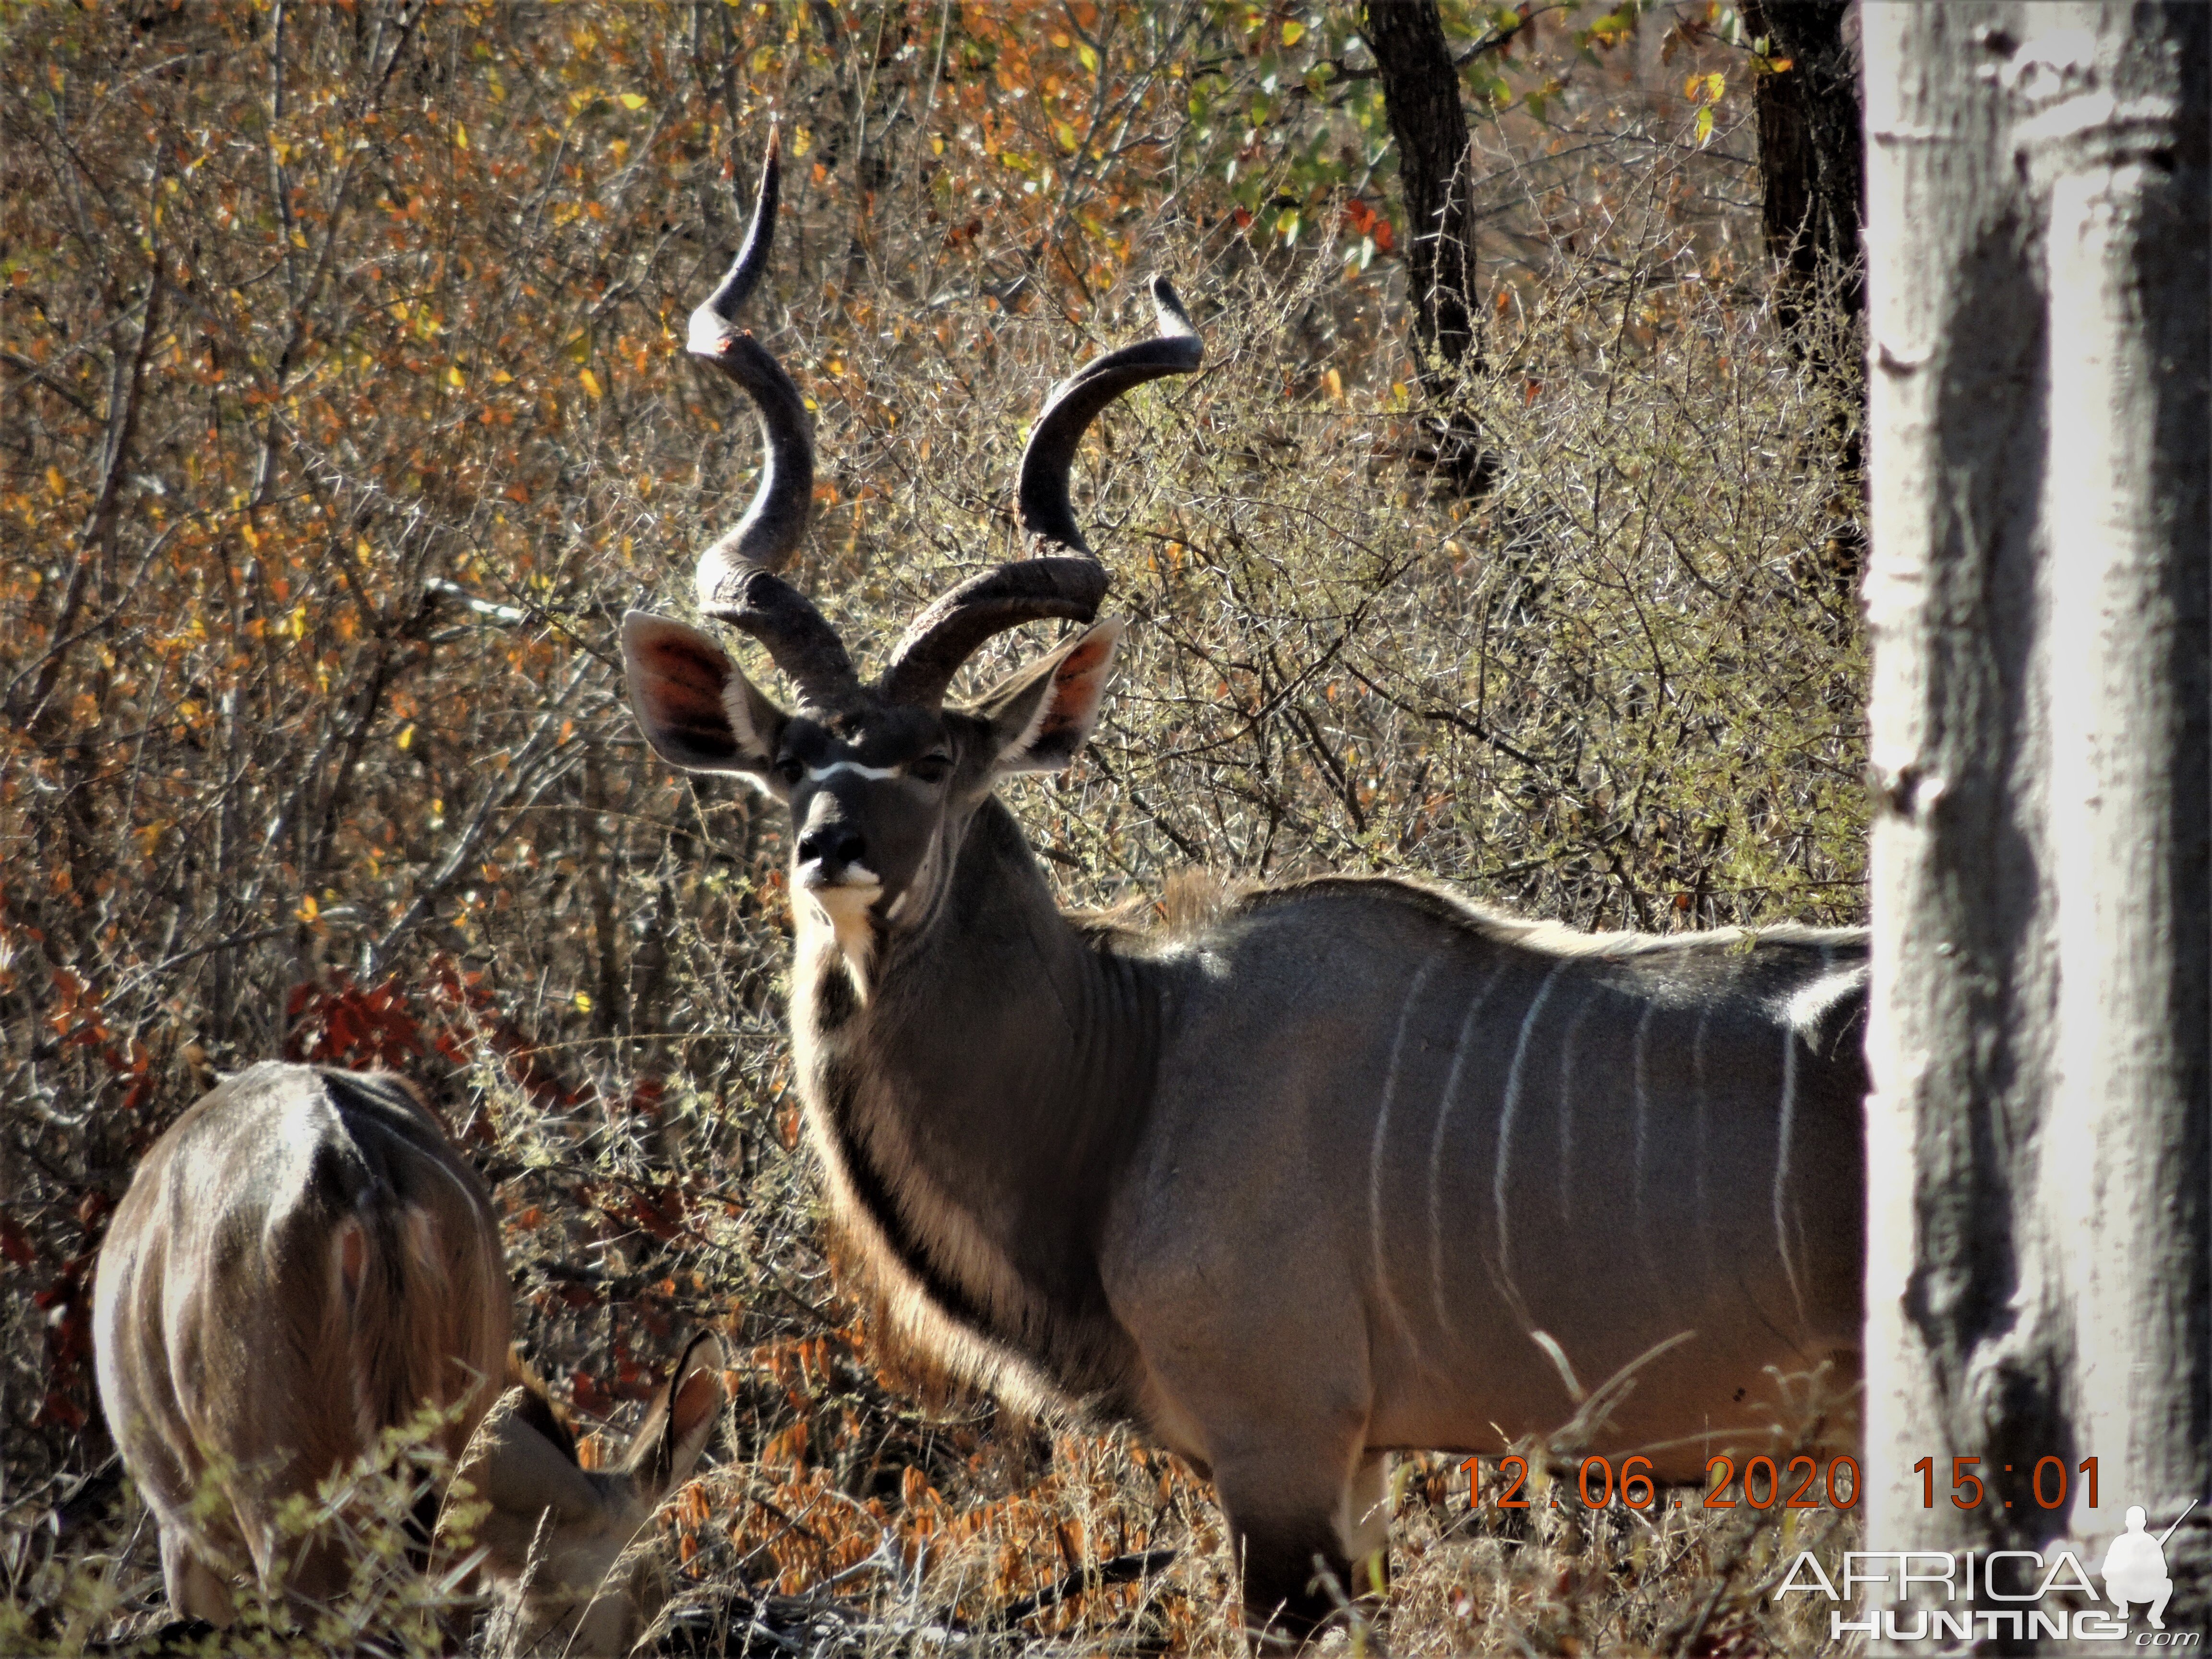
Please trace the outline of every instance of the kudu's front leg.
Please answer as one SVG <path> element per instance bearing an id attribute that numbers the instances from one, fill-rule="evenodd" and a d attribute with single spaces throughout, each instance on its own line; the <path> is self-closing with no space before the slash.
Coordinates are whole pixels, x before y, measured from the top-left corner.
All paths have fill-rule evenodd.
<path id="1" fill-rule="evenodd" d="M 1339 1607 L 1340 1597 L 1356 1596 L 1369 1588 L 1364 1565 L 1387 1547 L 1387 1514 L 1382 1507 L 1383 1455 L 1365 1452 L 1363 1422 L 1305 1425 L 1305 1434 L 1286 1437 L 1275 1424 L 1266 1444 L 1224 1447 L 1213 1463 L 1213 1477 L 1242 1572 L 1248 1632 L 1263 1648 L 1281 1644 L 1294 1645 L 1314 1635 Z"/>

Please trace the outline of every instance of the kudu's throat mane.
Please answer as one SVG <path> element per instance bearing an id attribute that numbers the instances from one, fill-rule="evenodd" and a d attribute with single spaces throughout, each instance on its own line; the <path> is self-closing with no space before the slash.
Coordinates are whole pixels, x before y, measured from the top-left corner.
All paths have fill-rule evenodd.
<path id="1" fill-rule="evenodd" d="M 978 806 L 927 927 L 884 952 L 866 1002 L 849 1002 L 836 963 L 823 960 L 794 1012 L 800 1070 L 848 1235 L 908 1332 L 973 1379 L 1026 1396 L 1030 1405 L 1075 1404 L 1099 1415 L 1127 1416 L 1127 1341 L 1108 1308 L 1097 1265 L 1102 1203 L 1143 1128 L 1160 1043 L 1164 988 L 1157 965 L 1103 948 L 1060 913 L 1011 812 L 993 798 Z M 984 1208 L 964 1196 L 979 1192 L 1015 1195 Z"/>

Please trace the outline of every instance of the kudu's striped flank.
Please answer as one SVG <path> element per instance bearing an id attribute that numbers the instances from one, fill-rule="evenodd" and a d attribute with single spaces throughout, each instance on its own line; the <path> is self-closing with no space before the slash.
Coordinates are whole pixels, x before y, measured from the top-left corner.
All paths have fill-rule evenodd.
<path id="1" fill-rule="evenodd" d="M 770 460 L 752 511 L 700 564 L 702 609 L 758 637 L 799 693 L 787 713 L 698 629 L 634 612 L 623 635 L 634 707 L 655 750 L 678 766 L 737 773 L 788 804 L 798 935 L 792 1024 L 810 1135 L 824 1164 L 835 1213 L 908 1335 L 967 1375 L 1019 1399 L 1126 1421 L 1211 1474 L 1242 1553 L 1248 1610 L 1307 1629 L 1328 1606 L 1312 1586 L 1316 1557 L 1339 1573 L 1382 1542 L 1383 1455 L 1401 1448 L 1490 1452 L 1574 1419 L 1583 1390 L 1644 1359 L 1608 1417 L 1583 1406 L 1587 1450 L 1648 1450 L 1662 1478 L 1696 1478 L 1710 1450 L 1776 1446 L 1778 1374 L 1855 1373 L 1860 1328 L 1865 942 L 1856 932 L 1589 937 L 1493 916 L 1403 881 L 1326 879 L 1252 895 L 1184 930 L 1139 935 L 1063 916 L 994 785 L 1007 774 L 1066 766 L 1094 722 L 1121 624 L 1092 620 L 1107 580 L 1068 508 L 1067 470 L 1081 432 L 1109 399 L 1145 380 L 1197 368 L 1201 348 L 1171 289 L 1154 282 L 1162 337 L 1101 356 L 1054 392 L 1025 450 L 1018 501 L 1041 555 L 972 577 L 918 617 L 872 685 L 813 607 L 772 571 L 802 539 L 812 453 L 801 400 L 769 355 L 730 320 L 767 257 L 775 192 L 772 147 L 759 212 L 732 276 L 693 319 L 690 349 L 755 396 Z M 992 633 L 1044 617 L 1091 624 L 966 709 L 943 702 L 957 665 Z"/>
<path id="2" fill-rule="evenodd" d="M 177 1614 L 230 1625 L 235 1581 L 253 1576 L 307 1611 L 345 1592 L 356 1569 L 343 1532 L 289 1536 L 278 1516 L 282 1504 L 376 1450 L 384 1431 L 409 1424 L 427 1403 L 452 1413 L 432 1443 L 491 1505 L 477 1528 L 488 1577 L 510 1592 L 507 1620 L 525 1633 L 566 1632 L 584 1653 L 619 1650 L 646 1611 L 639 1582 L 610 1571 L 665 1492 L 690 1473 L 720 1410 L 721 1351 L 712 1337 L 697 1339 L 620 1470 L 586 1474 L 541 1391 L 509 1369 L 510 1291 L 489 1194 L 412 1086 L 402 1077 L 268 1063 L 233 1076 L 186 1111 L 143 1158 L 104 1239 L 95 1284 L 94 1332 L 100 1398 L 124 1464 L 155 1517 L 168 1598 Z M 416 1517 L 427 1542 L 435 1510 Z"/>

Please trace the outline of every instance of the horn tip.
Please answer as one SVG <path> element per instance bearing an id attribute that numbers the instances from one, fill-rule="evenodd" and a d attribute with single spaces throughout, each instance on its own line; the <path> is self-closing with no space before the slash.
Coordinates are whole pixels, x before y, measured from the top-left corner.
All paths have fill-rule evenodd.
<path id="1" fill-rule="evenodd" d="M 1164 337 L 1177 337 L 1197 340 L 1197 331 L 1187 308 L 1169 278 L 1163 273 L 1156 273 L 1150 278 L 1148 288 L 1155 309 L 1159 333 Z"/>

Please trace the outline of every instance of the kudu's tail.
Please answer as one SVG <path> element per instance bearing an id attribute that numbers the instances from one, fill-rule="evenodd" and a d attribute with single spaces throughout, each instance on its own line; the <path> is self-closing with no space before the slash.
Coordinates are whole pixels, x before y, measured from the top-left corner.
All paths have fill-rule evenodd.
<path id="1" fill-rule="evenodd" d="M 389 1074 L 325 1074 L 334 1097 L 356 1109 L 344 1114 L 361 1159 L 332 1231 L 329 1267 L 332 1292 L 325 1299 L 323 1353 L 343 1358 L 343 1382 L 325 1397 L 347 1402 L 360 1450 L 373 1450 L 385 1431 L 410 1424 L 428 1402 L 446 1409 L 470 1401 L 462 1420 L 441 1427 L 432 1440 L 456 1461 L 477 1421 L 501 1384 L 509 1320 L 484 1301 L 507 1287 L 503 1264 L 489 1249 L 478 1195 L 408 1084 Z"/>

